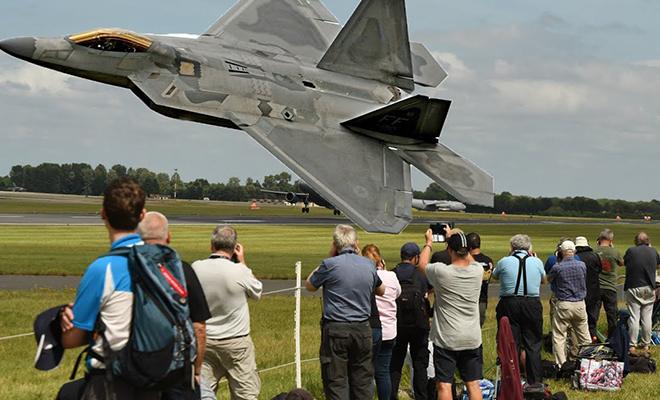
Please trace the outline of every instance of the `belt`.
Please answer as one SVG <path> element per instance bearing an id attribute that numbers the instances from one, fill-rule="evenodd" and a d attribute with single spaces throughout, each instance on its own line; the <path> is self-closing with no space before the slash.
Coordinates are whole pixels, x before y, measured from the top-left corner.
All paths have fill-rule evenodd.
<path id="1" fill-rule="evenodd" d="M 509 298 L 527 298 L 538 299 L 539 297 L 540 296 L 536 296 L 526 295 L 528 296 L 520 295 L 509 295 L 505 296 L 501 296 L 502 299 Z"/>
<path id="2" fill-rule="evenodd" d="M 229 338 L 216 339 L 210 338 L 211 339 L 217 341 L 224 341 L 236 339 L 243 338 L 249 336 L 249 332 L 248 334 L 241 335 Z"/>

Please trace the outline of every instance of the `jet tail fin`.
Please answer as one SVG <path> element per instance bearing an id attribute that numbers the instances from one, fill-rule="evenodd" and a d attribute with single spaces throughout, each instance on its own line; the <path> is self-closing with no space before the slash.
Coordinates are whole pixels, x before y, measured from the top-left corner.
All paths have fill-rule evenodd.
<path id="1" fill-rule="evenodd" d="M 452 101 L 429 98 L 421 95 L 417 95 L 382 108 L 342 123 L 342 125 L 358 133 L 364 134 L 391 143 L 417 143 L 421 142 L 432 143 L 437 143 Z"/>
<path id="2" fill-rule="evenodd" d="M 362 0 L 344 28 L 340 32 L 319 63 L 318 68 L 364 78 L 371 79 L 410 90 L 414 89 L 413 74 L 413 68 L 404 0 Z"/>
<path id="3" fill-rule="evenodd" d="M 490 207 L 494 206 L 494 178 L 470 161 L 462 157 L 441 143 L 436 146 L 421 145 L 415 146 L 403 146 L 396 149 L 395 153 L 404 160 L 413 165 L 460 201 L 465 203 Z"/>

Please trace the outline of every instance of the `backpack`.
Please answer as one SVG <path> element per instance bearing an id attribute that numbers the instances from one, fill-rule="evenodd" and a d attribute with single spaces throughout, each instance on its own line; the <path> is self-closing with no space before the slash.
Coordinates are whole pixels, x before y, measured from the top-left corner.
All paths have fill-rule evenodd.
<path id="1" fill-rule="evenodd" d="M 401 290 L 401 295 L 396 299 L 397 309 L 397 324 L 398 328 L 412 328 L 430 331 L 430 325 L 428 311 L 425 298 L 421 288 L 420 272 L 415 268 L 410 279 L 399 279 Z"/>
<path id="2" fill-rule="evenodd" d="M 196 348 L 194 328 L 190 319 L 187 294 L 181 261 L 176 251 L 167 246 L 146 244 L 116 249 L 102 256 L 118 255 L 127 256 L 134 299 L 132 312 L 133 316 L 128 341 L 121 350 L 112 351 L 105 335 L 105 327 L 99 316 L 96 323 L 96 332 L 102 338 L 105 357 L 96 353 L 89 347 L 79 356 L 72 377 L 74 377 L 82 354 L 86 351 L 93 357 L 105 364 L 107 381 L 112 382 L 112 375 L 121 377 L 136 387 L 148 389 L 166 389 L 184 383 L 194 383 L 193 364 L 196 357 Z"/>

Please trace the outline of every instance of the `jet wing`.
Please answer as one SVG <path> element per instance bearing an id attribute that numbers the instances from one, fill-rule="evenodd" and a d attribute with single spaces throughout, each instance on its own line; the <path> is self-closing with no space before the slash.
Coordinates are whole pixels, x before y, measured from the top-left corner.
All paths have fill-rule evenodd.
<path id="1" fill-rule="evenodd" d="M 398 233 L 406 227 L 412 218 L 411 204 L 412 196 L 409 164 L 404 161 L 385 145 L 372 139 L 351 132 L 347 130 L 322 128 L 314 125 L 299 124 L 263 117 L 251 126 L 235 119 L 236 125 L 246 132 L 314 189 L 320 195 L 335 207 L 343 212 L 354 222 L 368 232 Z"/>
<path id="2" fill-rule="evenodd" d="M 321 59 L 341 29 L 337 20 L 325 7 L 319 0 L 241 0 L 204 32 L 201 36 L 211 36 L 260 50 L 269 50 L 275 53 L 302 56 L 316 63 Z"/>
<path id="3" fill-rule="evenodd" d="M 281 195 L 285 195 L 289 194 L 289 192 L 281 191 L 268 190 L 264 189 L 260 189 L 261 192 L 271 194 Z M 309 196 L 309 193 L 293 193 L 295 196 L 300 197 L 304 197 Z"/>

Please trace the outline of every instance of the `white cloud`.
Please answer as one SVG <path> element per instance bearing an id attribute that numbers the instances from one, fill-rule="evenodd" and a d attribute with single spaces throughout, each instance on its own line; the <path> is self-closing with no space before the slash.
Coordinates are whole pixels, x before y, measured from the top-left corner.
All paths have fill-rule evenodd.
<path id="1" fill-rule="evenodd" d="M 30 95 L 45 95 L 72 98 L 80 95 L 72 89 L 69 82 L 71 77 L 61 73 L 27 63 L 23 63 L 15 67 L 6 66 L 0 70 L 0 86 L 5 86 L 10 90 L 16 92 L 26 92 Z"/>

